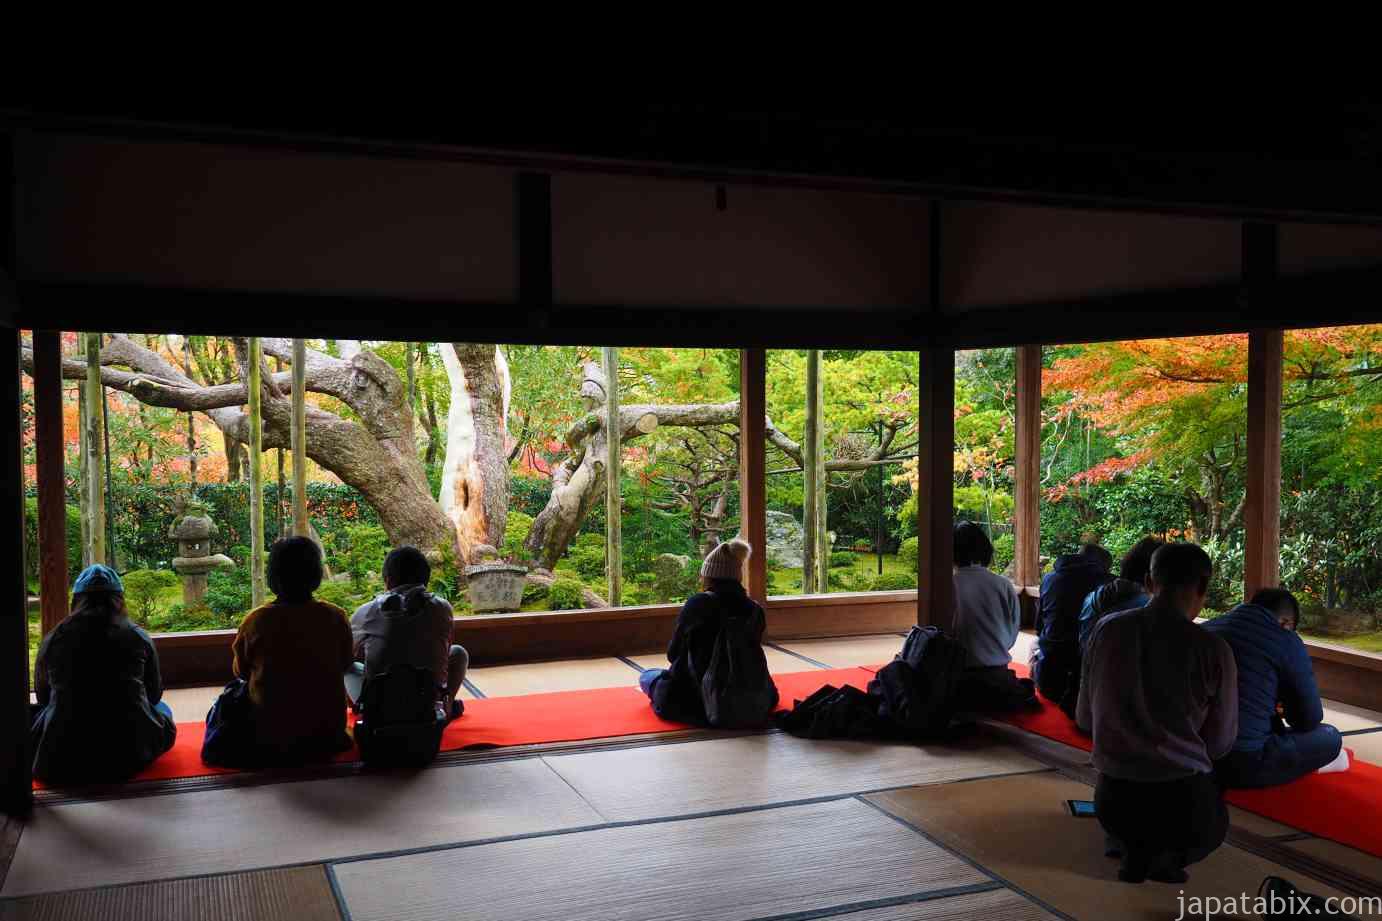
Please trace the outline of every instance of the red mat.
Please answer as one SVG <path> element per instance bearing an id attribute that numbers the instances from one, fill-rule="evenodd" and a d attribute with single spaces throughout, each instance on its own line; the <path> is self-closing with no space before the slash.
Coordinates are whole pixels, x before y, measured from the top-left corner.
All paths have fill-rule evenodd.
<path id="1" fill-rule="evenodd" d="M 1264 817 L 1382 858 L 1382 767 L 1355 758 L 1349 749 L 1351 764 L 1349 771 L 1322 775 L 1311 774 L 1285 785 L 1260 789 L 1229 791 L 1225 797 L 1229 803 Z M 1056 706 L 1040 697 L 1043 706 L 1040 710 L 997 717 L 1002 721 L 1038 735 L 1087 751 L 1092 750 L 1092 738 L 1077 729 L 1072 721 Z M 1020 677 L 1029 677 L 1029 668 L 1014 661 L 1010 666 Z"/>
<path id="2" fill-rule="evenodd" d="M 674 731 L 690 727 L 660 719 L 652 710 L 647 697 L 633 684 L 638 677 L 630 672 L 632 686 L 467 700 L 464 716 L 448 725 L 442 739 L 442 751 L 490 748 L 614 737 Z M 242 769 L 213 767 L 203 763 L 200 757 L 204 728 L 204 722 L 179 723 L 176 744 L 130 782 L 193 777 L 237 773 Z M 794 701 L 805 698 L 824 684 L 850 684 L 864 690 L 873 675 L 864 669 L 850 668 L 789 673 L 773 676 L 781 697 L 780 709 L 790 709 Z M 353 748 L 335 757 L 336 762 L 358 761 L 358 751 Z"/>

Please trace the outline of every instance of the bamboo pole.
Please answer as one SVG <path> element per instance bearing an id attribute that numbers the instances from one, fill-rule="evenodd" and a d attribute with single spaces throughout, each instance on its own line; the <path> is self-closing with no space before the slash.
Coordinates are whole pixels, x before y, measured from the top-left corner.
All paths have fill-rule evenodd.
<path id="1" fill-rule="evenodd" d="M 306 443 L 306 407 L 305 398 L 306 354 L 305 339 L 293 339 L 291 443 L 293 494 L 293 536 L 310 536 L 310 523 L 307 510 L 306 479 L 307 450 Z"/>
<path id="2" fill-rule="evenodd" d="M 825 465 L 825 423 L 823 409 L 823 391 L 824 387 L 823 360 L 817 351 L 816 390 L 814 396 L 816 411 L 815 447 L 817 520 L 816 585 L 816 593 L 828 593 L 828 576 L 831 547 L 828 535 L 828 476 Z"/>
<path id="3" fill-rule="evenodd" d="M 89 467 L 87 455 L 87 410 L 85 381 L 77 386 L 79 429 L 78 462 L 78 495 L 79 515 L 81 523 L 81 551 L 83 568 L 91 565 L 90 516 L 89 514 L 90 500 Z"/>
<path id="4" fill-rule="evenodd" d="M 89 523 L 87 546 L 84 555 L 89 566 L 107 561 L 105 511 L 103 413 L 103 389 L 100 373 L 100 333 L 86 333 L 85 340 L 87 371 L 84 394 L 86 415 L 84 419 L 87 499 L 87 519 Z"/>
<path id="5" fill-rule="evenodd" d="M 259 338 L 252 336 L 249 340 L 248 398 L 250 433 L 250 482 L 249 487 L 251 547 L 251 573 L 252 605 L 257 608 L 265 603 L 267 594 L 265 585 L 262 462 L 262 429 L 261 344 Z"/>
<path id="6" fill-rule="evenodd" d="M 820 526 L 819 521 L 820 505 L 818 500 L 820 465 L 817 460 L 820 424 L 819 382 L 821 358 L 820 350 L 808 350 L 807 355 L 806 374 L 805 425 L 802 445 L 803 503 L 803 541 L 802 594 L 811 594 L 816 591 Z"/>
<path id="7" fill-rule="evenodd" d="M 607 441 L 606 476 L 606 559 L 608 600 L 611 607 L 621 605 L 622 581 L 622 508 L 620 489 L 621 453 L 621 428 L 619 420 L 618 348 L 603 348 L 604 373 L 606 378 L 606 429 Z"/>

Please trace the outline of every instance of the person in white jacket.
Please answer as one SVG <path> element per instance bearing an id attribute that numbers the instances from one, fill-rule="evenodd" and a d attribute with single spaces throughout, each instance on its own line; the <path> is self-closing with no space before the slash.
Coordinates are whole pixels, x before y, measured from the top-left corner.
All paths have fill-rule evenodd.
<path id="1" fill-rule="evenodd" d="M 1020 612 L 1016 589 L 1008 579 L 990 570 L 995 548 L 980 525 L 961 520 L 954 527 L 954 583 L 955 603 L 954 636 L 966 651 L 965 671 L 959 688 L 960 706 L 964 709 L 989 712 L 1009 710 L 1036 705 L 1033 683 L 1028 679 L 1020 679 L 1007 667 L 1011 661 L 1010 650 L 1015 643 L 1020 629 Z"/>

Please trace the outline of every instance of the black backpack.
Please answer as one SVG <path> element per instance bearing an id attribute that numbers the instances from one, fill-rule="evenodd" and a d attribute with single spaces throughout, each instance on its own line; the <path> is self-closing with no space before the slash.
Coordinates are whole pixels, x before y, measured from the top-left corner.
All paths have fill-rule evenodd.
<path id="1" fill-rule="evenodd" d="M 963 646 L 933 626 L 913 626 L 905 639 L 902 649 L 892 662 L 880 669 L 868 686 L 869 694 L 880 697 L 879 716 L 890 723 L 904 736 L 914 738 L 937 736 L 946 730 L 952 718 L 958 686 L 963 673 L 965 654 Z"/>
<path id="2" fill-rule="evenodd" d="M 753 626 L 752 618 L 744 616 L 724 616 L 722 620 L 708 665 L 701 680 L 701 693 L 707 719 L 710 725 L 721 728 L 748 728 L 760 726 L 767 722 L 778 702 L 778 692 L 769 674 L 764 654 Z"/>
<path id="3" fill-rule="evenodd" d="M 365 763 L 374 766 L 401 767 L 421 767 L 431 762 L 437 755 L 447 721 L 445 711 L 439 699 L 439 690 L 433 670 L 407 665 L 396 665 L 381 674 L 370 676 L 366 681 L 360 697 L 359 712 L 355 726 L 355 738 Z"/>

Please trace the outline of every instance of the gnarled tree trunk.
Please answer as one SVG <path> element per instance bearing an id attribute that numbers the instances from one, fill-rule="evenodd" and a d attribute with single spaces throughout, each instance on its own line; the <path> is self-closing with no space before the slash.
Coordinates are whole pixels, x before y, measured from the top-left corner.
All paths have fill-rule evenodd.
<path id="1" fill-rule="evenodd" d="M 459 559 L 467 563 L 478 562 L 476 548 L 483 546 L 498 548 L 503 542 L 509 502 L 509 475 L 506 448 L 507 435 L 506 420 L 511 388 L 507 362 L 498 346 L 448 342 L 440 347 L 450 386 L 450 405 L 447 425 L 448 433 L 440 493 L 440 508 L 456 528 Z"/>

